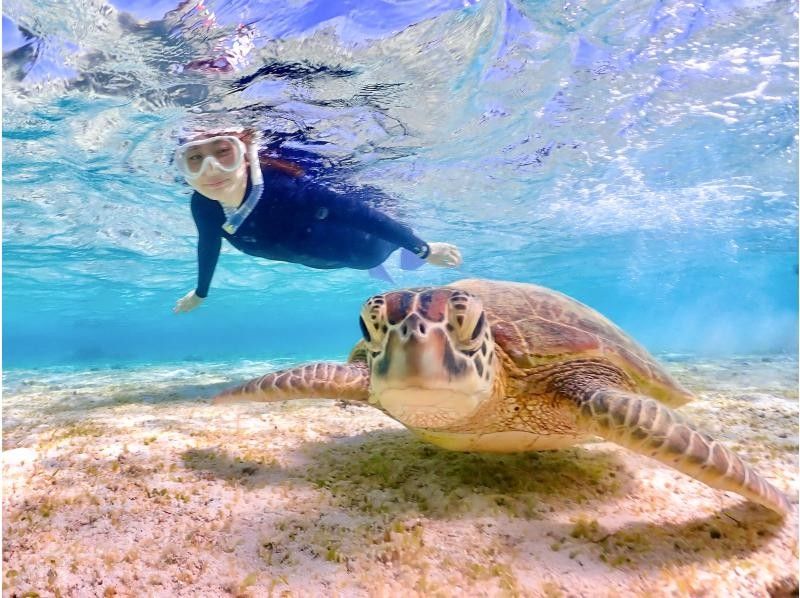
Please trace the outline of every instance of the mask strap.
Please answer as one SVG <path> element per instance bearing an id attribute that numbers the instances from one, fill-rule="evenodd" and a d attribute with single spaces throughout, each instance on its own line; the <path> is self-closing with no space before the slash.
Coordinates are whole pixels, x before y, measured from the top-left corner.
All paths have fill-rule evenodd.
<path id="1" fill-rule="evenodd" d="M 222 226 L 223 230 L 232 235 L 236 232 L 241 225 L 257 205 L 263 191 L 263 179 L 256 145 L 253 142 L 248 149 L 248 158 L 250 165 L 251 190 L 246 199 L 240 206 L 226 221 Z"/>

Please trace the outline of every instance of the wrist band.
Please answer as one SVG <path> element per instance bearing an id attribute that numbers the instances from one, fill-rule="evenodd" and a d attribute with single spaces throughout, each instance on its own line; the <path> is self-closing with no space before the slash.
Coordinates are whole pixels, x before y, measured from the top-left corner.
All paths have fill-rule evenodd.
<path id="1" fill-rule="evenodd" d="M 422 247 L 416 252 L 415 253 L 418 257 L 422 259 L 426 259 L 430 254 L 430 247 L 427 243 L 423 243 Z"/>

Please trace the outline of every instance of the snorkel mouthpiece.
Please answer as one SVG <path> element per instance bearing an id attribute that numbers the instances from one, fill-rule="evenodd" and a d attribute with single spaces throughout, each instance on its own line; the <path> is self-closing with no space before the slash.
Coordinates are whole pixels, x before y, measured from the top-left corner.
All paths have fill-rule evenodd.
<path id="1" fill-rule="evenodd" d="M 222 226 L 223 230 L 229 234 L 233 235 L 256 206 L 262 194 L 264 185 L 257 148 L 254 142 L 248 146 L 247 154 L 250 166 L 251 189 L 246 199 L 240 206 L 226 221 Z"/>

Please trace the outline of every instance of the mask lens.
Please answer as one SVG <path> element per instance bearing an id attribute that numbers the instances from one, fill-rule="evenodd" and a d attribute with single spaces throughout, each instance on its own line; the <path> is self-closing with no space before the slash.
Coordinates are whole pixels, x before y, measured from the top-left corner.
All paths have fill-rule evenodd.
<path id="1" fill-rule="evenodd" d="M 201 147 L 197 146 L 190 148 L 183 154 L 185 171 L 191 174 L 199 174 L 202 169 L 205 155 Z"/>
<path id="2" fill-rule="evenodd" d="M 223 168 L 230 169 L 234 169 L 241 157 L 236 146 L 230 139 L 224 138 L 213 142 L 211 149 L 212 154 Z"/>

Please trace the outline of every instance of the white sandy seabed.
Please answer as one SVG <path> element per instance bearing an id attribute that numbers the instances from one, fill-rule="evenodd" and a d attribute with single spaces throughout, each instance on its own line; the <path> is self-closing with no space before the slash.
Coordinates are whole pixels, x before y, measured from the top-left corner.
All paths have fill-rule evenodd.
<path id="1" fill-rule="evenodd" d="M 766 510 L 710 488 L 653 461 L 602 441 L 556 452 L 499 456 L 452 453 L 424 444 L 375 409 L 327 401 L 212 407 L 207 399 L 223 387 L 272 370 L 276 363 L 194 364 L 86 371 L 14 371 L 5 373 L 3 428 L 3 596 L 668 596 L 797 596 L 797 514 L 782 522 Z M 778 487 L 795 497 L 798 489 L 798 430 L 797 359 L 782 357 L 695 361 L 665 356 L 667 367 L 700 398 L 682 410 L 707 432 L 725 441 Z"/>

